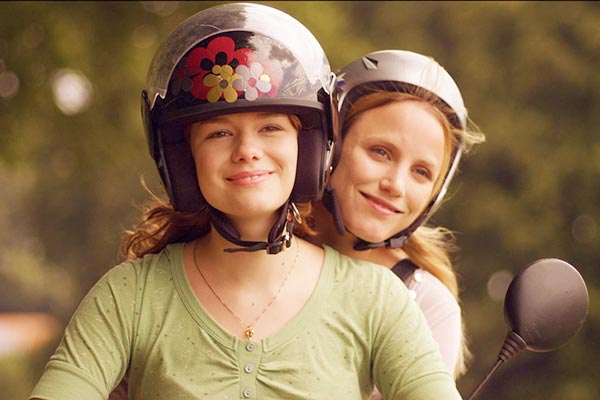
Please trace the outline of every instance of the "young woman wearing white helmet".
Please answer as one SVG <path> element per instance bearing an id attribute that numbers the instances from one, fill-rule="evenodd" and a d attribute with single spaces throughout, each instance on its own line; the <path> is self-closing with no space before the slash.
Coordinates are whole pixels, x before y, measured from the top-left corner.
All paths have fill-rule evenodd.
<path id="1" fill-rule="evenodd" d="M 341 137 L 342 146 L 337 145 L 333 171 L 323 203 L 318 206 L 315 221 L 317 232 L 316 242 L 328 244 L 344 254 L 386 266 L 404 280 L 423 311 L 439 345 L 448 370 L 458 377 L 465 369 L 465 359 L 468 353 L 463 334 L 457 281 L 448 252 L 452 245 L 451 231 L 440 227 L 430 227 L 423 225 L 441 203 L 463 153 L 484 139 L 482 134 L 467 127 L 467 112 L 457 85 L 447 71 L 433 59 L 410 51 L 386 50 L 368 54 L 339 70 L 332 97 L 333 128 Z"/>

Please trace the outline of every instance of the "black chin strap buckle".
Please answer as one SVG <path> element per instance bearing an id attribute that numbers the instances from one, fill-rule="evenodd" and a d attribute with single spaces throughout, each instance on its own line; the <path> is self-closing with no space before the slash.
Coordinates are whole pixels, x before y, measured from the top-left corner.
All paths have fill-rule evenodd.
<path id="1" fill-rule="evenodd" d="M 257 251 L 264 250 L 269 254 L 277 254 L 287 248 L 291 247 L 291 234 L 286 233 L 277 240 L 273 242 L 258 242 L 251 246 L 247 245 L 243 247 L 229 248 L 225 248 L 224 251 L 229 253 L 242 252 L 253 252 Z"/>
<path id="2" fill-rule="evenodd" d="M 299 214 L 295 205 L 292 202 L 290 208 L 287 212 L 285 226 L 283 234 L 279 237 L 276 241 L 268 243 L 265 242 L 265 248 L 268 254 L 276 254 L 291 246 L 291 242 L 294 223 L 294 218 L 298 220 Z"/>
<path id="3" fill-rule="evenodd" d="M 360 238 L 352 248 L 357 251 L 362 251 L 374 249 L 381 247 L 394 248 L 401 248 L 405 244 L 408 239 L 409 235 L 408 234 L 404 234 L 398 237 L 393 237 L 384 241 L 375 243 L 367 242 L 361 239 Z"/>
<path id="4" fill-rule="evenodd" d="M 294 223 L 294 219 L 301 223 L 301 217 L 296 207 L 292 202 L 286 213 L 284 229 L 281 235 L 276 240 L 265 242 L 246 242 L 235 240 L 235 241 L 228 239 L 234 243 L 243 246 L 238 248 L 227 248 L 223 250 L 226 252 L 232 253 L 237 252 L 251 252 L 265 250 L 269 254 L 276 254 L 291 246 L 292 235 Z"/>
<path id="5" fill-rule="evenodd" d="M 292 201 L 287 211 L 286 218 L 285 226 L 283 234 L 275 242 L 266 244 L 266 250 L 268 254 L 276 254 L 291 246 L 292 235 L 295 219 L 299 224 L 303 223 L 299 212 L 297 208 Z"/>
<path id="6" fill-rule="evenodd" d="M 386 242 L 386 246 L 390 248 L 402 248 L 408 239 L 410 235 L 406 234 L 398 237 L 394 237 L 387 240 Z"/>
<path id="7" fill-rule="evenodd" d="M 276 242 L 270 243 L 265 243 L 265 248 L 268 254 L 277 254 L 287 248 L 291 247 L 291 235 L 288 231 L 284 235 L 279 238 Z"/>

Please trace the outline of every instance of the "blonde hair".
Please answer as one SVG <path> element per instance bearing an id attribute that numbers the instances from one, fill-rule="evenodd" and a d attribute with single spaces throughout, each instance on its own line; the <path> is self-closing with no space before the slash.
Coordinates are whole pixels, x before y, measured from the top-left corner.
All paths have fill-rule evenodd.
<path id="1" fill-rule="evenodd" d="M 451 261 L 450 254 L 456 251 L 457 249 L 453 232 L 443 227 L 437 227 L 421 226 L 410 236 L 402 248 L 407 257 L 422 269 L 430 273 L 442 282 L 452 294 L 458 303 L 460 304 L 458 280 Z M 467 365 L 471 358 L 471 353 L 469 349 L 463 320 L 462 325 L 461 346 L 454 370 L 454 375 L 455 379 L 466 373 Z"/>
<path id="2" fill-rule="evenodd" d="M 157 195 L 151 191 L 142 179 L 142 185 L 150 195 L 150 200 L 141 207 L 142 217 L 132 228 L 123 231 L 123 237 L 119 247 L 118 255 L 127 260 L 141 259 L 145 254 L 154 254 L 163 250 L 168 244 L 193 240 L 203 236 L 210 231 L 211 225 L 209 211 L 207 207 L 198 212 L 183 212 L 175 210 L 170 201 Z M 304 238 L 315 234 L 308 223 L 295 223 L 294 228 L 294 234 Z M 296 204 L 303 220 L 310 220 L 312 209 L 311 204 Z M 290 121 L 298 132 L 302 129 L 301 121 L 296 115 L 288 114 Z M 184 136 L 189 144 L 189 126 L 185 131 Z"/>
<path id="3" fill-rule="evenodd" d="M 476 126 L 469 119 L 467 129 L 461 129 L 456 114 L 447 104 L 434 94 L 422 88 L 398 83 L 395 87 L 396 91 L 392 89 L 366 88 L 368 93 L 357 98 L 351 105 L 343 125 L 342 137 L 348 132 L 359 116 L 368 111 L 395 102 L 413 101 L 428 104 L 433 116 L 440 122 L 443 128 L 445 137 L 444 154 L 442 169 L 432 191 L 432 198 L 439 190 L 443 182 L 452 160 L 454 150 L 460 142 L 464 153 L 468 153 L 474 145 L 482 142 L 486 139 Z M 420 226 L 411 235 L 401 249 L 414 263 L 440 280 L 452 294 L 458 303 L 460 302 L 458 280 L 452 264 L 450 254 L 457 250 L 453 233 L 448 229 L 441 227 Z M 462 344 L 454 371 L 455 379 L 466 372 L 468 362 L 471 357 L 466 338 L 463 321 L 463 333 L 461 339 Z"/>

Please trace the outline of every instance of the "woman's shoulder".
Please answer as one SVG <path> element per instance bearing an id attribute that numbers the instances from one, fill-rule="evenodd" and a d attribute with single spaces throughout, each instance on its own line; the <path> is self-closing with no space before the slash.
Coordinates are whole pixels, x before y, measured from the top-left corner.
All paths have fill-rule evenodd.
<path id="1" fill-rule="evenodd" d="M 150 272 L 154 273 L 167 272 L 175 262 L 176 264 L 178 258 L 182 257 L 183 243 L 167 244 L 167 246 L 159 252 L 147 254 L 138 259 L 130 260 L 125 260 L 113 266 L 101 279 L 115 280 L 124 279 L 132 277 L 136 277 L 147 276 Z"/>
<path id="2" fill-rule="evenodd" d="M 440 311 L 443 310 L 447 313 L 460 312 L 460 307 L 457 300 L 447 287 L 436 277 L 428 271 L 418 268 L 413 274 L 407 284 L 411 295 L 420 306 L 425 309 L 429 308 Z"/>
<path id="3" fill-rule="evenodd" d="M 386 270 L 387 268 L 375 263 L 368 261 L 358 259 L 344 254 L 335 249 L 334 248 L 324 244 L 322 246 L 325 252 L 325 260 L 330 262 L 334 262 L 339 268 L 358 267 L 366 273 L 370 273 L 372 269 L 373 270 L 377 270 L 380 274 L 382 270 Z"/>
<path id="4" fill-rule="evenodd" d="M 168 245 L 164 250 L 154 254 L 148 254 L 139 259 L 122 261 L 111 268 L 98 280 L 88 292 L 83 300 L 83 304 L 89 301 L 101 301 L 129 306 L 138 302 L 145 292 L 155 294 L 163 293 L 167 296 L 174 290 L 173 279 L 174 281 L 173 265 L 182 250 L 183 245 Z"/>
<path id="5" fill-rule="evenodd" d="M 406 288 L 391 270 L 381 265 L 369 261 L 361 260 L 343 254 L 331 247 L 324 245 L 325 253 L 325 264 L 329 263 L 332 268 L 337 279 L 342 279 L 346 281 L 355 281 L 364 287 L 375 286 L 380 288 L 384 285 L 397 287 L 401 290 L 406 290 Z"/>

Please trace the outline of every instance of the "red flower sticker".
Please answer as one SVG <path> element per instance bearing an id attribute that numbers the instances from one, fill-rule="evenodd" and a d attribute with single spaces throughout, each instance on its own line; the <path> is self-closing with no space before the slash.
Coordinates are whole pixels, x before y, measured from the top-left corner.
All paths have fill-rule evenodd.
<path id="1" fill-rule="evenodd" d="M 210 41 L 206 47 L 200 47 L 193 49 L 185 61 L 185 68 L 192 74 L 196 74 L 192 80 L 191 94 L 195 97 L 201 99 L 205 99 L 211 102 L 216 102 L 223 94 L 227 102 L 234 102 L 237 98 L 237 92 L 233 93 L 234 90 L 231 85 L 239 76 L 231 73 L 241 64 L 248 65 L 252 50 L 248 48 L 242 48 L 235 51 L 235 44 L 234 40 L 226 36 L 221 36 Z M 216 97 L 218 91 L 219 96 Z M 217 88 L 221 89 L 213 90 Z"/>

